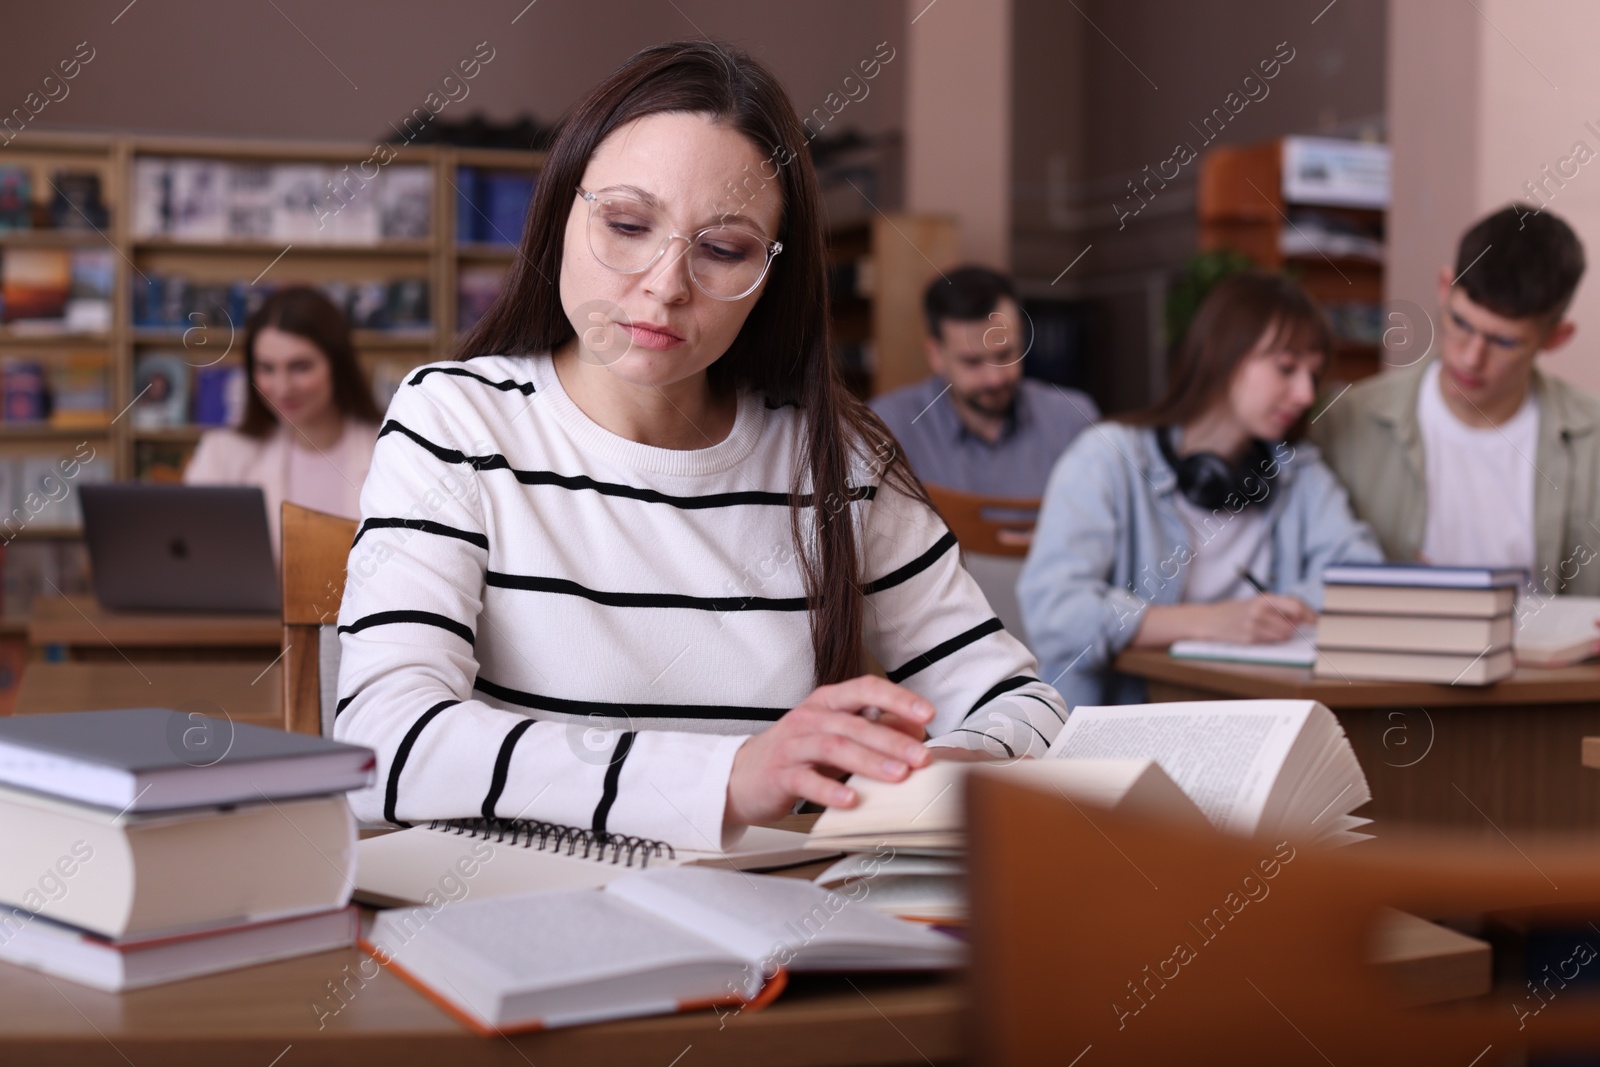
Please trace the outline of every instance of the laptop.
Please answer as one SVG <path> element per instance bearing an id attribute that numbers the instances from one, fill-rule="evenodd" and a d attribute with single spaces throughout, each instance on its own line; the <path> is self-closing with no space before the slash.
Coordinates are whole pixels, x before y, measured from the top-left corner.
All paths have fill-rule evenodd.
<path id="1" fill-rule="evenodd" d="M 95 594 L 102 607 L 116 610 L 239 613 L 280 613 L 280 595 L 277 567 L 271 546 L 264 495 L 259 487 L 121 483 L 80 485 L 83 524 Z"/>

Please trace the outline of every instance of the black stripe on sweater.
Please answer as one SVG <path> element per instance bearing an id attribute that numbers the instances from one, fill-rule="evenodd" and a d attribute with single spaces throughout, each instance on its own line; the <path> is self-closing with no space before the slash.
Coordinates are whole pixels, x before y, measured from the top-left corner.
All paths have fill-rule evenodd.
<path id="1" fill-rule="evenodd" d="M 566 579 L 511 574 L 487 570 L 484 581 L 488 586 L 526 591 L 570 595 L 611 607 L 680 608 L 718 612 L 751 611 L 807 611 L 807 600 L 803 597 L 788 598 L 740 597 L 701 597 L 682 594 L 650 593 L 635 593 L 595 590 Z"/>
<path id="2" fill-rule="evenodd" d="M 515 724 L 503 740 L 498 752 L 494 766 L 490 786 L 481 807 L 483 818 L 494 819 L 496 815 L 496 806 L 503 792 L 508 776 L 513 752 L 522 735 L 533 726 L 536 720 L 528 718 Z"/>
<path id="3" fill-rule="evenodd" d="M 460 702 L 453 700 L 445 700 L 431 707 L 416 720 L 404 736 L 397 748 L 391 764 L 387 783 L 383 817 L 388 822 L 407 827 L 409 823 L 400 822 L 396 816 L 399 782 L 403 769 L 420 734 L 443 710 Z"/>
<path id="4" fill-rule="evenodd" d="M 936 662 L 990 634 L 1003 630 L 1003 625 L 997 617 L 992 618 L 936 646 L 901 666 L 887 673 L 888 681 L 898 683 Z"/>
<path id="5" fill-rule="evenodd" d="M 599 843 L 603 844 L 607 841 L 606 823 L 609 812 L 616 799 L 621 770 L 633 744 L 635 733 L 629 730 L 619 736 L 610 762 L 604 777 L 602 795 L 595 809 L 592 827 L 593 835 Z"/>
<path id="6" fill-rule="evenodd" d="M 401 528 L 455 538 L 485 549 L 489 547 L 486 535 L 456 528 L 432 520 L 403 518 L 387 518 L 380 517 L 365 519 L 351 544 L 352 549 L 369 530 L 384 528 Z"/>
<path id="7" fill-rule="evenodd" d="M 1006 693 L 1039 680 L 1030 676 L 1013 676 L 995 684 L 978 699 L 962 720 L 964 722 L 989 702 Z"/>
<path id="8" fill-rule="evenodd" d="M 740 491 L 688 496 L 676 496 L 625 484 L 604 482 L 583 475 L 571 476 L 548 471 L 532 471 L 513 468 L 502 454 L 468 455 L 459 450 L 437 445 L 393 418 L 383 424 L 378 437 L 400 432 L 443 462 L 468 465 L 477 470 L 506 470 L 524 485 L 548 485 L 575 491 L 592 491 L 603 495 L 669 505 L 686 511 L 748 505 L 789 506 L 791 497 L 788 492 Z M 877 494 L 877 485 L 851 486 L 847 494 L 850 500 L 873 500 Z M 814 507 L 814 494 L 802 494 L 798 501 L 802 508 Z"/>
<path id="9" fill-rule="evenodd" d="M 964 727 L 959 727 L 950 732 L 964 732 L 971 733 L 995 742 L 1001 745 L 1009 758 L 1015 758 L 1015 752 L 1006 742 L 997 737 Z"/>
<path id="10" fill-rule="evenodd" d="M 512 689 L 487 680 L 480 674 L 474 683 L 475 689 L 491 697 L 520 707 L 585 716 L 598 714 L 625 720 L 671 718 L 763 721 L 775 721 L 790 709 L 740 706 L 618 703 L 553 697 Z"/>
<path id="11" fill-rule="evenodd" d="M 355 699 L 356 694 L 352 694 L 338 700 L 335 709 L 335 718 Z"/>
<path id="12" fill-rule="evenodd" d="M 536 390 L 532 383 L 525 383 L 508 380 L 494 381 L 462 367 L 447 367 L 433 366 L 420 369 L 405 384 L 415 386 L 428 374 L 439 373 L 471 378 L 491 387 L 504 391 L 518 391 L 525 396 L 533 394 Z"/>
<path id="13" fill-rule="evenodd" d="M 374 613 L 360 618 L 350 624 L 337 626 L 338 634 L 355 633 L 374 626 L 391 624 L 414 623 L 436 626 L 460 637 L 470 645 L 475 645 L 475 636 L 471 629 L 458 621 L 437 613 L 417 610 L 394 610 Z"/>
<path id="14" fill-rule="evenodd" d="M 945 535 L 935 542 L 929 549 L 913 560 L 888 574 L 869 583 L 863 587 L 863 593 L 868 595 L 888 589 L 903 583 L 928 568 L 957 544 L 954 534 L 947 531 Z"/>

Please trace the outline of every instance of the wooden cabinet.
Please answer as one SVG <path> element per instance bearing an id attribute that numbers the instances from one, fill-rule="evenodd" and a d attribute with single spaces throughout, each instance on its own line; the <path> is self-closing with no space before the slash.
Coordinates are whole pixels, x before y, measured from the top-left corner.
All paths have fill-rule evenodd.
<path id="1" fill-rule="evenodd" d="M 1259 268 L 1291 274 L 1329 312 L 1338 340 L 1328 379 L 1356 380 L 1380 370 L 1384 262 L 1382 248 L 1386 212 L 1378 208 L 1286 199 L 1284 192 L 1284 138 L 1248 146 L 1212 148 L 1202 156 L 1198 177 L 1198 240 L 1200 252 L 1231 248 L 1246 254 Z"/>
<path id="2" fill-rule="evenodd" d="M 828 235 L 833 343 L 848 383 L 861 396 L 870 397 L 922 380 L 930 373 L 924 352 L 926 334 L 922 295 L 929 282 L 960 262 L 958 222 L 952 217 L 880 212 L 866 221 L 835 229 Z"/>

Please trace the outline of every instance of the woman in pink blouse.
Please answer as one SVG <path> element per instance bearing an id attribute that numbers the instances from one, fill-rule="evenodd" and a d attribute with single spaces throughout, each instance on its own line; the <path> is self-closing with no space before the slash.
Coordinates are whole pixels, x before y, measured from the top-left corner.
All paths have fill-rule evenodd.
<path id="1" fill-rule="evenodd" d="M 357 360 L 346 318 L 320 291 L 299 286 L 282 289 L 270 296 L 248 323 L 244 345 L 245 371 L 250 384 L 243 418 L 238 428 L 206 431 L 183 477 L 186 484 L 251 484 L 263 488 L 274 555 L 280 554 L 280 506 L 284 501 L 351 518 L 359 518 L 359 495 L 371 461 L 381 417 Z"/>

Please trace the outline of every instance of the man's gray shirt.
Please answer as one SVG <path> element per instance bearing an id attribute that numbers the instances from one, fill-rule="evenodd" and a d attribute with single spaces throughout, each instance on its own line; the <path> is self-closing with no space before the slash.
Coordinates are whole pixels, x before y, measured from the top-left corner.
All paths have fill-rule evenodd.
<path id="1" fill-rule="evenodd" d="M 1027 378 L 1020 381 L 1011 417 L 997 442 L 992 444 L 969 431 L 959 417 L 944 380 L 935 376 L 876 398 L 869 403 L 898 440 L 917 476 L 925 482 L 976 495 L 1036 499 L 1042 496 L 1054 464 L 1077 434 L 1101 417 L 1095 402 L 1082 392 Z"/>

